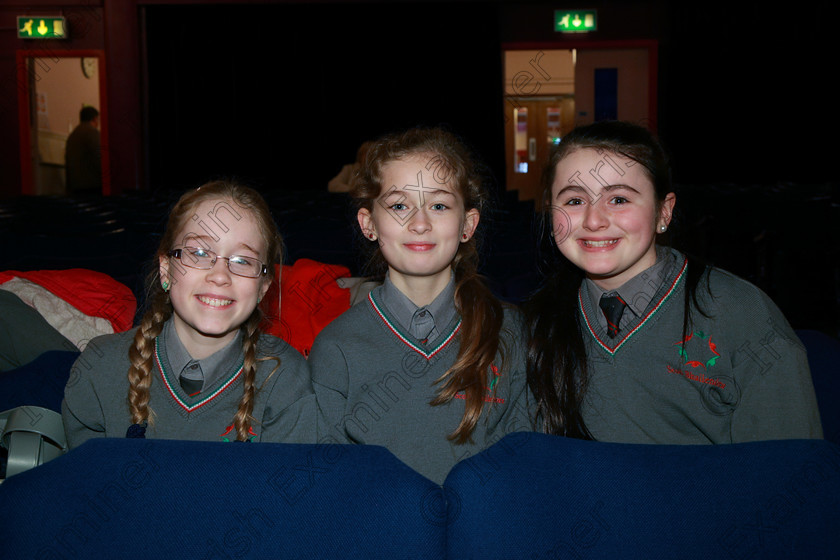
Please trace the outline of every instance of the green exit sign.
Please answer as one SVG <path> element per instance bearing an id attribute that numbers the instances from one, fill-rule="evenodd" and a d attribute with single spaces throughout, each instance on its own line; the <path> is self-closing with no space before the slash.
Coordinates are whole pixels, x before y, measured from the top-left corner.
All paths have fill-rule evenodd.
<path id="1" fill-rule="evenodd" d="M 65 17 L 18 16 L 17 19 L 18 38 L 29 39 L 63 39 L 67 38 L 67 30 Z"/>
<path id="2" fill-rule="evenodd" d="M 568 33 L 597 31 L 597 10 L 585 10 L 567 11 L 555 10 L 554 23 L 555 32 L 563 32 Z"/>

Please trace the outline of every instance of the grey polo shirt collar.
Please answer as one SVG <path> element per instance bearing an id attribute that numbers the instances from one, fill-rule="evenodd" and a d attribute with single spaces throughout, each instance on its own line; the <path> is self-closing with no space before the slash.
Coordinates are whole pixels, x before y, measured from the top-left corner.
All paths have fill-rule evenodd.
<path id="1" fill-rule="evenodd" d="M 417 306 L 393 284 L 388 273 L 379 294 L 379 299 L 392 318 L 413 337 L 425 344 L 435 341 L 440 334 L 440 328 L 446 327 L 456 315 L 454 303 L 455 284 L 453 272 L 446 286 L 430 304 L 422 307 Z"/>
<path id="2" fill-rule="evenodd" d="M 161 334 L 167 360 L 176 381 L 182 375 L 189 379 L 198 380 L 203 379 L 202 391 L 211 386 L 221 377 L 228 375 L 241 362 L 242 334 L 241 330 L 237 331 L 237 336 L 224 348 L 201 360 L 196 360 L 191 357 L 178 336 L 174 326 L 174 322 L 171 318 L 165 324 Z"/>
<path id="3" fill-rule="evenodd" d="M 594 309 L 600 309 L 599 303 L 603 294 L 618 295 L 628 304 L 619 324 L 619 330 L 623 330 L 631 323 L 643 315 L 651 300 L 668 274 L 674 262 L 674 257 L 669 249 L 657 246 L 657 260 L 655 264 L 632 278 L 616 289 L 607 291 L 601 288 L 593 281 L 588 278 L 585 279 L 589 296 Z M 599 323 L 603 330 L 607 330 L 607 323 L 605 315 L 599 312 L 595 314 Z"/>

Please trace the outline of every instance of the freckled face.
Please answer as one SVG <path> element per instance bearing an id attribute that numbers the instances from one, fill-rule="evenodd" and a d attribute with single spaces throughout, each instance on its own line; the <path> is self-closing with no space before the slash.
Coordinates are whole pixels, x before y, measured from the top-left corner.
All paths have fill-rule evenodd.
<path id="1" fill-rule="evenodd" d="M 161 278 L 170 281 L 169 295 L 174 309 L 173 318 L 175 329 L 185 347 L 194 358 L 207 355 L 223 347 L 236 336 L 236 332 L 251 314 L 269 286 L 268 277 L 248 278 L 232 274 L 223 258 L 218 258 L 210 270 L 202 270 L 186 267 L 176 257 L 160 257 Z M 208 215 L 221 216 L 227 231 L 220 227 L 212 227 L 212 236 L 194 221 L 188 219 L 176 238 L 174 249 L 190 246 L 209 250 L 221 256 L 236 255 L 255 258 L 267 263 L 266 247 L 255 218 L 251 213 L 233 205 L 239 216 L 217 213 L 220 203 L 234 204 L 229 201 L 213 199 L 202 202 L 194 211 L 206 224 L 216 224 L 213 220 L 207 219 Z"/>
<path id="2" fill-rule="evenodd" d="M 658 227 L 669 225 L 675 201 L 674 193 L 669 193 L 662 202 L 657 200 L 653 184 L 643 166 L 626 157 L 589 148 L 582 148 L 569 153 L 558 163 L 551 191 L 553 233 L 559 250 L 603 289 L 617 289 L 627 281 L 656 263 L 655 241 Z"/>
<path id="3" fill-rule="evenodd" d="M 382 166 L 381 175 L 382 192 L 370 211 L 363 209 L 359 211 L 359 223 L 366 236 L 374 235 L 379 242 L 382 254 L 388 265 L 391 279 L 401 290 L 407 282 L 423 281 L 439 285 L 441 290 L 449 280 L 451 265 L 460 244 L 472 237 L 480 216 L 476 208 L 465 211 L 463 199 L 455 187 L 448 183 L 437 183 L 432 172 L 424 168 L 431 156 L 418 155 L 391 161 Z"/>

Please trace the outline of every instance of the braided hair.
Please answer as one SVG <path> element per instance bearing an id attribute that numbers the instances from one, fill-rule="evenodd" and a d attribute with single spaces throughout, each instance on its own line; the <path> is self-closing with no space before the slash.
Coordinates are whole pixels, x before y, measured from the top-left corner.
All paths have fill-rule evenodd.
<path id="1" fill-rule="evenodd" d="M 208 183 L 183 195 L 170 212 L 166 227 L 155 256 L 155 265 L 147 280 L 148 308 L 141 320 L 129 352 L 130 366 L 128 372 L 129 387 L 128 404 L 133 425 L 129 430 L 128 437 L 143 437 L 144 426 L 153 422 L 154 413 L 150 406 L 150 393 L 156 339 L 174 310 L 168 291 L 163 285 L 159 263 L 177 243 L 180 234 L 199 205 L 208 200 L 231 201 L 241 209 L 251 213 L 258 225 L 266 250 L 264 258 L 269 272 L 261 281 L 271 283 L 274 278 L 274 262 L 282 262 L 282 241 L 267 204 L 257 191 L 231 180 L 220 180 Z M 264 315 L 258 305 L 242 325 L 244 362 L 243 371 L 243 394 L 233 421 L 237 441 L 249 441 L 251 425 L 255 420 L 252 415 L 256 393 L 255 380 L 258 359 L 257 350 Z"/>

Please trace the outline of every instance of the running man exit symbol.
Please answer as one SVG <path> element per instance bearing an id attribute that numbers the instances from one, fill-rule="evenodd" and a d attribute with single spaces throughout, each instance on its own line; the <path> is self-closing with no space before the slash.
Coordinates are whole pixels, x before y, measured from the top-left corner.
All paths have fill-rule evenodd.
<path id="1" fill-rule="evenodd" d="M 66 23 L 64 17 L 38 17 L 34 18 L 26 16 L 18 16 L 17 19 L 18 38 L 29 39 L 63 39 L 67 38 L 66 31 Z"/>

